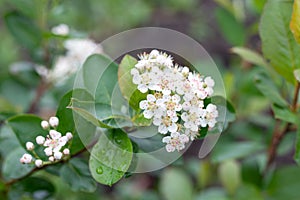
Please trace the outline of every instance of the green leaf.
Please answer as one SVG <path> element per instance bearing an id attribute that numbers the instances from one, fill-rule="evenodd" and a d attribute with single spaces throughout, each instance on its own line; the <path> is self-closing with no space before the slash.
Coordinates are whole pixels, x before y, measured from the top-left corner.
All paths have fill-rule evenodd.
<path id="1" fill-rule="evenodd" d="M 238 55 L 243 59 L 246 61 L 256 65 L 264 67 L 269 68 L 269 66 L 268 64 L 262 56 L 256 52 L 250 49 L 243 47 L 233 47 L 232 49 L 231 47 L 231 52 L 232 52 Z"/>
<path id="2" fill-rule="evenodd" d="M 42 129 L 41 124 L 42 119 L 34 115 L 26 114 L 22 114 L 24 115 L 18 115 L 11 118 L 7 121 L 8 124 L 11 128 L 17 137 L 21 145 L 25 150 L 26 148 L 26 142 L 31 142 L 35 143 L 35 138 L 40 135 L 44 136 L 45 138 L 48 133 L 46 130 Z M 37 145 L 35 145 L 35 150 L 40 157 L 46 159 L 47 159 L 47 157 L 43 151 L 44 147 Z"/>
<path id="3" fill-rule="evenodd" d="M 92 177 L 89 171 L 89 168 L 86 162 L 78 158 L 73 158 L 75 159 L 72 159 L 67 163 L 63 165 L 60 171 L 60 176 L 62 179 L 64 181 L 70 186 L 73 191 L 94 192 L 96 189 L 96 183 Z"/>
<path id="4" fill-rule="evenodd" d="M 297 166 L 290 166 L 288 167 L 280 168 L 276 170 L 269 185 L 268 184 L 267 191 L 266 191 L 270 199 L 279 200 L 287 200 L 285 199 L 295 200 L 299 199 L 300 193 L 299 186 L 300 172 L 300 168 Z"/>
<path id="5" fill-rule="evenodd" d="M 23 154 L 27 152 L 23 149 L 24 148 L 18 147 L 19 148 L 15 149 L 9 153 L 6 157 L 3 162 L 2 169 L 2 173 L 3 177 L 7 180 L 16 179 L 24 176 L 32 170 L 35 166 L 33 165 L 23 164 L 19 161 Z"/>
<path id="6" fill-rule="evenodd" d="M 53 184 L 47 180 L 37 177 L 29 177 L 13 185 L 9 192 L 8 197 L 9 195 L 9 199 L 30 199 L 41 200 L 48 199 L 54 196 L 55 192 L 55 189 Z"/>
<path id="7" fill-rule="evenodd" d="M 278 89 L 274 83 L 268 75 L 264 73 L 260 73 L 255 76 L 255 84 L 256 86 L 264 96 L 270 100 L 271 102 L 283 107 L 288 106 L 288 104 L 284 98 L 281 95 Z"/>
<path id="8" fill-rule="evenodd" d="M 224 161 L 230 159 L 236 159 L 249 156 L 264 149 L 264 147 L 262 144 L 255 142 L 243 142 L 235 143 L 231 142 L 233 143 L 225 143 L 221 145 L 217 145 L 212 152 L 211 156 L 212 162 L 216 163 Z M 237 150 L 238 148 L 238 152 Z"/>
<path id="9" fill-rule="evenodd" d="M 7 14 L 4 17 L 6 25 L 11 33 L 15 38 L 17 42 L 29 49 L 32 50 L 40 46 L 42 40 L 42 36 L 41 32 L 35 24 L 28 18 L 19 13 L 14 11 Z"/>
<path id="10" fill-rule="evenodd" d="M 159 185 L 160 191 L 166 200 L 192 200 L 193 190 L 193 186 L 189 176 L 183 171 L 179 169 L 174 168 L 170 168 L 165 170 L 162 176 L 161 181 Z"/>
<path id="11" fill-rule="evenodd" d="M 289 107 L 281 107 L 275 104 L 273 104 L 272 107 L 273 113 L 274 111 L 275 117 L 276 119 L 280 119 L 287 122 L 295 124 L 297 120 L 297 118 L 296 114 L 291 111 Z"/>
<path id="12" fill-rule="evenodd" d="M 113 88 L 117 81 L 117 64 L 104 55 L 94 54 L 87 59 L 83 65 L 82 69 L 83 71 L 83 79 L 85 87 L 91 94 L 95 94 L 97 87 L 99 87 L 97 91 L 96 97 L 96 101 L 102 103 L 109 104 L 110 106 L 111 102 L 111 96 Z"/>
<path id="13" fill-rule="evenodd" d="M 271 64 L 277 72 L 285 78 L 288 82 L 294 83 L 295 79 L 293 75 L 293 71 L 298 68 L 300 68 L 300 57 L 298 56 L 300 53 L 300 45 L 297 44 L 289 27 L 290 22 L 293 3 L 290 1 L 269 0 L 266 4 L 262 16 L 259 29 L 260 35 L 262 42 L 262 49 L 264 56 Z"/>
<path id="14" fill-rule="evenodd" d="M 125 133 L 120 129 L 113 129 L 106 134 L 102 133 L 97 143 L 93 148 L 90 156 L 89 165 L 90 170 L 93 177 L 96 181 L 102 184 L 108 185 L 110 186 L 120 180 L 128 169 L 131 163 L 132 158 L 133 154 L 132 144 L 126 133 Z"/>
<path id="15" fill-rule="evenodd" d="M 96 103 L 93 101 L 80 101 L 76 99 L 72 98 L 71 103 L 68 107 L 77 113 L 82 117 L 94 125 L 98 127 L 105 128 L 118 128 L 128 126 L 132 126 L 131 119 L 116 109 L 113 109 L 110 105 L 98 103 Z"/>
<path id="16" fill-rule="evenodd" d="M 132 70 L 137 62 L 135 58 L 129 55 L 125 55 L 122 60 L 119 66 L 118 75 L 118 79 L 120 88 L 123 95 L 125 99 L 129 101 L 130 106 L 135 110 L 138 111 L 139 109 L 139 102 L 142 100 L 146 99 L 147 94 L 145 94 L 141 93 L 137 88 L 137 84 L 136 86 L 132 81 L 131 68 Z"/>
<path id="17" fill-rule="evenodd" d="M 84 141 L 89 141 L 94 137 L 95 131 L 95 126 L 89 122 L 83 117 L 82 117 L 71 110 L 72 109 L 66 108 L 68 107 L 70 103 L 72 98 L 76 98 L 82 101 L 86 101 L 93 100 L 93 97 L 86 91 L 82 89 L 76 89 L 74 90 L 69 92 L 64 95 L 60 101 L 59 106 L 57 110 L 56 116 L 59 118 L 60 122 L 58 127 L 56 129 L 64 135 L 68 132 L 71 132 L 73 135 L 72 143 L 70 151 L 71 151 L 71 154 L 75 154 L 79 151 L 84 148 L 84 144 L 83 144 L 79 135 L 78 132 L 83 133 L 84 133 Z"/>
<path id="18" fill-rule="evenodd" d="M 245 28 L 244 30 L 243 24 L 236 19 L 233 14 L 226 10 L 222 8 L 217 8 L 215 14 L 218 26 L 219 28 L 220 26 L 220 30 L 227 42 L 234 46 L 241 46 L 245 43 L 246 37 Z"/>
<path id="19" fill-rule="evenodd" d="M 219 167 L 219 176 L 222 184 L 226 189 L 229 194 L 231 194 L 231 195 L 235 193 L 241 182 L 240 171 L 240 166 L 238 162 L 234 160 L 229 160 L 222 162 L 220 166 Z"/>
<path id="20" fill-rule="evenodd" d="M 292 17 L 290 23 L 290 28 L 294 36 L 294 37 L 299 44 L 300 42 L 300 0 L 294 0 L 293 11 Z"/>

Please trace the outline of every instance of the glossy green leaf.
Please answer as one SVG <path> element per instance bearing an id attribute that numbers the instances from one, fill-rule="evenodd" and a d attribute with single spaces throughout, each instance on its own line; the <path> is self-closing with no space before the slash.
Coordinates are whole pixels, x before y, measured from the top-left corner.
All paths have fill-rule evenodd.
<path id="1" fill-rule="evenodd" d="M 34 115 L 26 114 L 22 114 L 24 115 L 18 115 L 11 118 L 7 121 L 8 124 L 11 128 L 17 137 L 20 143 L 25 150 L 26 148 L 26 142 L 31 142 L 35 143 L 35 138 L 40 135 L 44 136 L 45 138 L 48 133 L 46 130 L 42 129 L 41 124 L 42 119 Z M 43 147 L 36 144 L 35 146 L 35 150 L 39 156 L 45 159 L 47 159 L 47 157 L 43 151 Z"/>
<path id="2" fill-rule="evenodd" d="M 281 107 L 277 105 L 273 104 L 275 105 L 272 105 L 272 109 L 274 113 L 276 119 L 280 119 L 287 122 L 292 123 L 296 123 L 297 119 L 297 117 L 295 113 L 291 112 L 290 108 L 288 107 Z"/>
<path id="3" fill-rule="evenodd" d="M 297 42 L 300 44 L 300 0 L 294 0 L 293 11 L 292 17 L 290 23 L 290 28 Z"/>
<path id="4" fill-rule="evenodd" d="M 93 177 L 96 181 L 102 184 L 110 186 L 120 180 L 128 169 L 131 163 L 132 157 L 133 156 L 132 151 L 133 151 L 131 142 L 126 133 L 119 129 L 113 129 L 106 134 L 102 133 L 97 143 L 93 148 L 90 156 L 89 165 L 90 170 Z"/>
<path id="5" fill-rule="evenodd" d="M 41 32 L 35 24 L 28 18 L 19 13 L 14 11 L 7 14 L 4 17 L 6 25 L 11 33 L 15 38 L 18 43 L 25 46 L 27 48 L 31 50 L 35 49 L 36 48 L 40 45 L 42 40 L 42 36 Z"/>
<path id="6" fill-rule="evenodd" d="M 95 126 L 89 122 L 83 117 L 82 117 L 74 112 L 70 109 L 68 107 L 70 103 L 72 98 L 74 97 L 81 100 L 82 101 L 86 101 L 93 100 L 93 97 L 86 91 L 82 89 L 76 89 L 74 90 L 69 92 L 64 95 L 60 101 L 59 106 L 57 110 L 56 116 L 58 117 L 60 121 L 59 125 L 56 129 L 64 135 L 65 133 L 70 132 L 73 134 L 72 145 L 70 150 L 72 155 L 84 148 L 84 146 L 78 133 L 78 132 L 83 133 L 84 133 L 84 137 L 85 141 L 89 141 L 90 139 L 88 138 L 93 138 L 94 136 L 95 130 Z"/>
<path id="7" fill-rule="evenodd" d="M 13 185 L 8 193 L 9 199 L 29 199 L 42 200 L 46 199 L 53 198 L 53 197 L 55 193 L 55 188 L 53 184 L 47 180 L 42 178 L 36 177 L 29 177 Z"/>
<path id="8" fill-rule="evenodd" d="M 284 98 L 281 95 L 278 89 L 275 84 L 268 75 L 264 73 L 260 73 L 255 76 L 255 84 L 256 86 L 264 96 L 270 100 L 271 102 L 283 107 L 288 106 L 288 104 Z"/>
<path id="9" fill-rule="evenodd" d="M 2 174 L 5 179 L 8 180 L 14 179 L 22 177 L 28 173 L 35 167 L 34 165 L 22 164 L 19 161 L 23 154 L 27 152 L 23 149 L 24 148 L 19 147 L 10 152 L 6 157 L 3 162 L 2 169 Z"/>
<path id="10" fill-rule="evenodd" d="M 69 161 L 69 162 L 64 164 L 60 170 L 60 176 L 64 182 L 65 182 L 70 186 L 73 191 L 94 192 L 96 189 L 96 183 L 92 177 L 90 171 L 89 173 L 89 168 L 87 163 L 84 161 L 78 158 L 74 158 Z"/>
<path id="11" fill-rule="evenodd" d="M 289 25 L 291 17 L 293 3 L 294 2 L 290 1 L 271 0 L 266 3 L 261 19 L 260 26 L 260 35 L 262 42 L 262 48 L 264 56 L 270 63 L 278 73 L 291 83 L 295 83 L 295 79 L 293 75 L 293 71 L 298 68 L 300 68 L 300 57 L 298 56 L 300 53 L 300 46 L 295 40 L 291 31 L 290 30 Z"/>
<path id="12" fill-rule="evenodd" d="M 188 200 L 192 200 L 193 190 L 193 186 L 189 176 L 183 171 L 179 169 L 173 168 L 169 168 L 171 169 L 166 169 L 162 175 L 160 184 L 159 185 L 160 191 L 166 200 L 184 200 L 182 199 Z"/>
<path id="13" fill-rule="evenodd" d="M 262 193 L 259 188 L 255 187 L 254 185 L 244 184 L 245 185 L 241 185 L 237 190 L 235 196 L 234 194 L 234 199 L 237 200 L 265 200 L 265 198 L 263 194 Z"/>

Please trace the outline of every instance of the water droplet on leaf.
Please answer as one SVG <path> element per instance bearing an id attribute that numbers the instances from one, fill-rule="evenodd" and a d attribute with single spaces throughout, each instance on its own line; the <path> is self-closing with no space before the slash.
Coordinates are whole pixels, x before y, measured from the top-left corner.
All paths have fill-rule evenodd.
<path id="1" fill-rule="evenodd" d="M 103 174 L 103 170 L 101 166 L 97 168 L 96 171 L 97 174 Z"/>

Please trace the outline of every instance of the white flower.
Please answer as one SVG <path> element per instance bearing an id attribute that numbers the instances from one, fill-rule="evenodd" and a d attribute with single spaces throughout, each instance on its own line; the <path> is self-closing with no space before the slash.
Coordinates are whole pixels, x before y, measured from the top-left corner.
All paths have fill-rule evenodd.
<path id="1" fill-rule="evenodd" d="M 66 148 L 66 149 L 63 150 L 63 154 L 68 155 L 70 154 L 70 150 Z"/>
<path id="2" fill-rule="evenodd" d="M 66 135 L 66 137 L 69 139 L 67 140 L 71 140 L 73 137 L 73 136 L 71 132 L 67 132 Z"/>
<path id="3" fill-rule="evenodd" d="M 23 164 L 28 164 L 32 162 L 32 155 L 26 153 L 20 158 L 20 162 Z"/>
<path id="4" fill-rule="evenodd" d="M 48 147 L 44 149 L 44 151 L 47 156 L 51 156 L 53 154 L 52 149 L 51 147 Z"/>
<path id="5" fill-rule="evenodd" d="M 45 130 L 47 130 L 49 127 L 49 123 L 47 121 L 43 120 L 41 123 L 41 127 Z"/>
<path id="6" fill-rule="evenodd" d="M 144 109 L 143 114 L 145 118 L 150 119 L 154 116 L 157 117 L 161 116 L 163 113 L 163 107 L 161 105 L 163 104 L 163 100 L 162 99 L 158 99 L 158 101 L 155 96 L 151 94 L 148 94 L 147 96 L 147 100 L 142 100 L 139 105 L 139 106 L 143 111 Z"/>
<path id="7" fill-rule="evenodd" d="M 57 151 L 55 152 L 54 153 L 54 157 L 56 160 L 60 160 L 62 158 L 63 154 L 61 152 Z"/>
<path id="8" fill-rule="evenodd" d="M 41 167 L 43 166 L 43 161 L 39 159 L 38 158 L 35 162 L 36 167 L 40 168 Z"/>
<path id="9" fill-rule="evenodd" d="M 166 148 L 167 151 L 170 152 L 174 152 L 175 150 L 179 151 L 184 149 L 185 147 L 185 142 L 186 144 L 189 140 L 189 139 L 186 135 L 178 133 L 179 132 L 176 132 L 172 133 L 170 134 L 172 135 L 164 137 L 162 140 L 163 143 L 167 143 Z"/>
<path id="10" fill-rule="evenodd" d="M 64 24 L 59 24 L 61 25 L 56 26 L 51 29 L 51 31 L 53 34 L 60 35 L 64 36 L 69 34 L 69 29 L 68 25 Z"/>
<path id="11" fill-rule="evenodd" d="M 31 142 L 27 142 L 26 145 L 26 149 L 30 151 L 34 149 L 34 144 Z"/>
<path id="12" fill-rule="evenodd" d="M 36 143 L 40 145 L 43 145 L 45 141 L 45 138 L 42 136 L 37 136 L 36 139 Z"/>
<path id="13" fill-rule="evenodd" d="M 61 133 L 55 130 L 51 130 L 49 131 L 49 135 L 50 135 L 52 139 L 59 139 L 61 137 Z"/>
<path id="14" fill-rule="evenodd" d="M 162 134 L 168 134 L 166 133 L 170 132 L 172 133 L 177 131 L 178 129 L 178 127 L 176 123 L 178 121 L 178 117 L 177 116 L 173 116 L 163 115 L 162 116 L 158 118 L 159 117 L 154 118 L 153 123 L 154 125 L 158 126 L 158 132 L 160 132 Z"/>
<path id="15" fill-rule="evenodd" d="M 57 127 L 59 124 L 59 119 L 56 117 L 50 117 L 49 122 L 49 124 L 53 127 Z"/>
<path id="16" fill-rule="evenodd" d="M 201 123 L 201 116 L 202 116 L 204 111 L 202 109 L 198 108 L 199 109 L 194 109 L 187 112 L 183 112 L 181 116 L 181 118 L 184 122 L 184 127 L 188 129 L 191 129 L 191 131 L 198 131 L 198 127 Z"/>
<path id="17" fill-rule="evenodd" d="M 184 133 L 186 135 L 190 138 L 191 141 L 195 140 L 199 135 L 200 135 L 198 131 L 191 131 L 190 129 L 186 129 Z"/>
<path id="18" fill-rule="evenodd" d="M 217 122 L 216 119 L 218 117 L 218 113 L 217 106 L 216 106 L 213 104 L 208 104 L 206 108 L 204 113 L 203 114 L 203 120 L 201 124 L 202 127 L 206 127 L 207 125 L 211 128 L 213 128 Z"/>

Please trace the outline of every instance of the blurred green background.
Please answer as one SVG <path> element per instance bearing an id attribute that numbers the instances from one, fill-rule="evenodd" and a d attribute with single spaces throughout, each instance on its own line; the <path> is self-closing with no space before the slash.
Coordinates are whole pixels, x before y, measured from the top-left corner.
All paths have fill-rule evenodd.
<path id="1" fill-rule="evenodd" d="M 254 80 L 257 73 L 263 70 L 260 66 L 253 65 L 242 60 L 231 52 L 231 47 L 242 46 L 261 52 L 261 44 L 258 32 L 259 20 L 266 0 L 129 0 L 66 0 L 62 1 L 28 0 L 0 0 L 0 39 L 0 111 L 13 110 L 17 112 L 22 112 L 27 110 L 34 96 L 35 89 L 39 84 L 39 77 L 30 66 L 33 62 L 43 64 L 43 53 L 41 49 L 43 42 L 37 45 L 23 41 L 33 36 L 34 29 L 28 28 L 29 32 L 18 30 L 12 33 L 4 17 L 12 13 L 20 16 L 23 20 L 21 24 L 29 27 L 33 24 L 44 31 L 41 37 L 45 37 L 52 27 L 63 23 L 69 26 L 74 35 L 89 37 L 98 43 L 112 35 L 131 28 L 153 26 L 164 27 L 179 31 L 199 41 L 213 58 L 222 74 L 226 89 L 228 100 L 235 106 L 237 118 L 222 135 L 216 146 L 208 157 L 204 159 L 198 159 L 197 155 L 201 142 L 195 142 L 184 156 L 171 166 L 155 172 L 140 174 L 135 174 L 122 180 L 112 187 L 106 187 L 99 185 L 95 193 L 75 192 L 58 177 L 45 172 L 39 172 L 33 177 L 45 177 L 54 183 L 53 191 L 48 189 L 53 196 L 48 199 L 95 199 L 154 200 L 159 199 L 176 200 L 187 199 L 206 200 L 258 200 L 262 199 L 279 200 L 296 200 L 300 198 L 300 169 L 295 165 L 292 157 L 295 138 L 294 134 L 289 134 L 279 146 L 279 156 L 276 162 L 278 168 L 272 168 L 269 173 L 263 175 L 266 161 L 266 150 L 270 142 L 275 121 L 270 110 L 270 101 L 265 98 L 254 85 Z M 65 84 L 54 87 L 43 96 L 40 105 L 41 109 L 39 115 L 44 116 L 54 113 L 59 100 L 64 93 L 72 88 L 72 79 Z M 10 194 L 10 199 L 38 199 L 39 195 L 33 195 L 36 184 L 26 188 L 16 184 Z M 13 137 L 7 129 L 1 127 L 0 138 L 10 142 L 0 148 L 2 159 L 7 154 L 8 146 L 13 144 Z M 12 64 L 18 62 L 24 62 L 16 71 Z M 16 40 L 16 34 L 22 35 Z"/>

